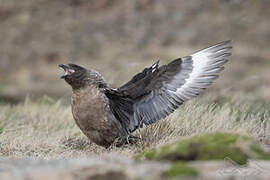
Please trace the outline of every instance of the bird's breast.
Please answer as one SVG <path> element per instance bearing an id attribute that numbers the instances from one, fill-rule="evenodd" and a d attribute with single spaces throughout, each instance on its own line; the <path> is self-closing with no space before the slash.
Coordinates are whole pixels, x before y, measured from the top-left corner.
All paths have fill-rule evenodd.
<path id="1" fill-rule="evenodd" d="M 113 123 L 109 118 L 108 114 L 109 112 L 109 103 L 107 98 L 104 93 L 102 93 L 98 88 L 92 87 L 78 90 L 73 90 L 72 97 L 72 112 L 74 119 L 76 123 L 85 135 L 91 140 L 98 144 L 107 143 L 106 141 L 115 136 L 116 136 L 117 132 Z M 112 134 L 104 133 L 108 131 L 109 129 Z M 112 137 L 105 137 L 110 136 Z"/>
<path id="2" fill-rule="evenodd" d="M 107 121 L 106 111 L 106 107 L 108 103 L 107 99 L 106 98 L 103 93 L 100 92 L 99 89 L 95 88 L 85 88 L 87 89 L 76 90 L 78 91 L 73 91 L 72 98 L 72 111 L 75 121 L 81 125 L 78 126 L 82 126 L 87 129 L 91 129 L 99 128 L 104 123 Z"/>

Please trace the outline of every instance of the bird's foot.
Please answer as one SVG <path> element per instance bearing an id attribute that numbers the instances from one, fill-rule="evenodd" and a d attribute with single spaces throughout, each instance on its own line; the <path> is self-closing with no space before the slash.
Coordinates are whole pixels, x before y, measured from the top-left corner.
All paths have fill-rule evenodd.
<path id="1" fill-rule="evenodd" d="M 120 147 L 124 145 L 131 144 L 131 145 L 136 144 L 139 142 L 141 142 L 145 140 L 144 138 L 136 137 L 138 136 L 129 135 L 128 136 L 122 137 L 120 137 L 115 140 L 114 144 L 116 147 Z"/>

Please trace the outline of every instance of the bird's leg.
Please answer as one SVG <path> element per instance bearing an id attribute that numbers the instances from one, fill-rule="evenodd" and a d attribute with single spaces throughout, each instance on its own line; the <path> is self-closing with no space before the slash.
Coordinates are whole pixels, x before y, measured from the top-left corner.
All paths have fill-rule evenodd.
<path id="1" fill-rule="evenodd" d="M 126 140 L 127 144 L 130 144 L 129 139 L 130 135 L 129 133 L 126 137 Z"/>
<path id="2" fill-rule="evenodd" d="M 127 144 L 135 144 L 139 141 L 141 141 L 145 140 L 145 139 L 131 135 L 130 133 L 129 135 L 122 137 L 117 138 L 114 143 L 114 144 L 116 147 L 120 147 Z"/>
<path id="3" fill-rule="evenodd" d="M 128 143 L 130 144 L 134 144 L 138 142 L 139 141 L 141 141 L 146 140 L 140 137 L 134 136 L 130 134 L 128 137 Z"/>
<path id="4" fill-rule="evenodd" d="M 126 144 L 129 144 L 128 140 L 128 136 L 122 136 L 124 137 L 120 137 L 116 138 L 113 144 L 113 146 L 118 147 L 120 147 Z"/>

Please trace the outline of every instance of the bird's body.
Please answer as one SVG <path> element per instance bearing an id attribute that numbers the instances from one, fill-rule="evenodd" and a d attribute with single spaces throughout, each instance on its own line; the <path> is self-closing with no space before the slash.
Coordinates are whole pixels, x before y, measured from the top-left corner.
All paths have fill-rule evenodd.
<path id="1" fill-rule="evenodd" d="M 109 101 L 105 94 L 97 88 L 93 86 L 91 86 L 81 89 L 77 89 L 73 90 L 72 95 L 72 113 L 76 123 L 85 135 L 92 141 L 101 146 L 108 147 L 119 135 L 117 127 L 113 116 L 110 112 Z"/>
<path id="2" fill-rule="evenodd" d="M 132 132 L 141 127 L 143 124 L 148 125 L 164 118 L 170 114 L 187 100 L 198 95 L 205 89 L 218 77 L 218 73 L 223 70 L 223 65 L 228 61 L 227 57 L 231 55 L 231 43 L 228 41 L 210 47 L 197 52 L 189 56 L 177 59 L 166 65 L 159 67 L 157 62 L 150 67 L 145 69 L 140 73 L 135 76 L 128 82 L 117 89 L 113 89 L 108 86 L 102 76 L 97 72 L 93 70 L 88 70 L 75 64 L 63 65 L 59 65 L 65 70 L 66 74 L 62 76 L 72 87 L 72 113 L 76 123 L 85 135 L 92 141 L 101 146 L 108 147 L 118 138 L 126 139 Z"/>

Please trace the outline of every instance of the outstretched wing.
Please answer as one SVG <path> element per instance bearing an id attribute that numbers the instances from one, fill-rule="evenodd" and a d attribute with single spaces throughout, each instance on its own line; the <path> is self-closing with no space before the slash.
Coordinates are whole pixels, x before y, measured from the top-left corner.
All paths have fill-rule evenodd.
<path id="1" fill-rule="evenodd" d="M 224 69 L 223 65 L 229 60 L 227 59 L 231 54 L 231 41 L 226 41 L 199 51 L 189 56 L 177 59 L 168 64 L 158 68 L 158 63 L 156 63 L 149 68 L 144 69 L 144 71 L 138 74 L 130 81 L 116 90 L 118 95 L 114 99 L 112 104 L 120 103 L 121 105 L 116 106 L 111 104 L 111 108 L 118 119 L 130 133 L 143 124 L 149 125 L 159 120 L 164 118 L 170 114 L 184 102 L 198 95 L 212 83 L 218 76 L 219 72 Z M 111 99 L 111 95 L 109 91 L 106 95 Z M 128 106 L 128 110 L 124 108 Z"/>

